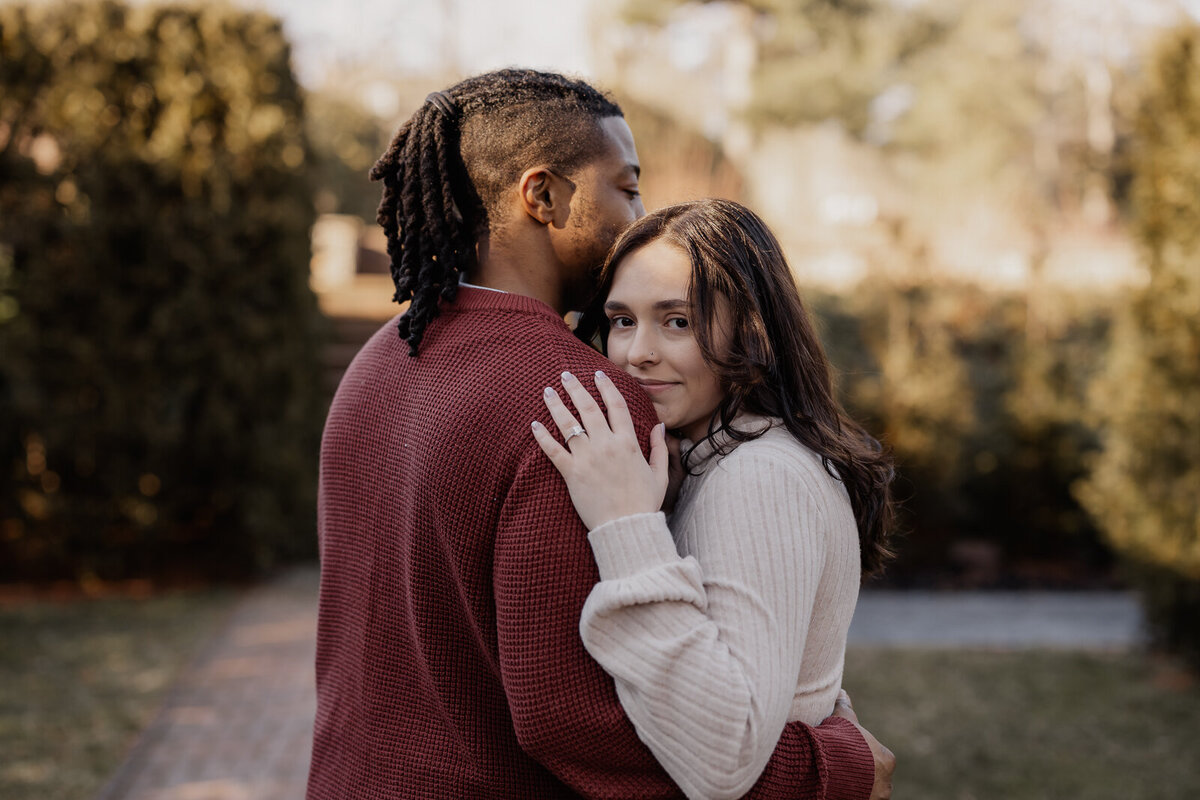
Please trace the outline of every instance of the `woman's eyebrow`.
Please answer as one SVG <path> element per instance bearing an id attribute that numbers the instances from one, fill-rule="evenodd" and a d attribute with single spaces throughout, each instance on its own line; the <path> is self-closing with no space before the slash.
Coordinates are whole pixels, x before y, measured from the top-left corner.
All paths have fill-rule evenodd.
<path id="1" fill-rule="evenodd" d="M 690 304 L 687 300 L 675 298 L 677 299 L 660 300 L 652 305 L 653 310 L 671 310 L 679 308 L 689 308 Z M 609 300 L 604 305 L 605 311 L 628 311 L 629 307 L 625 304 L 619 301 L 613 301 Z"/>
<path id="2" fill-rule="evenodd" d="M 690 307 L 690 303 L 684 299 L 670 299 L 657 302 L 652 306 L 656 310 L 672 310 L 678 308 L 686 308 Z"/>

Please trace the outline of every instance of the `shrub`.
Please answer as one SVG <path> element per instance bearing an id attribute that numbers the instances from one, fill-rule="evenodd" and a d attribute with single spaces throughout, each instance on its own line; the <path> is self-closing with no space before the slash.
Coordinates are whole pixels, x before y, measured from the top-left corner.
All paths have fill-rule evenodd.
<path id="1" fill-rule="evenodd" d="M 1060 293 L 1035 297 L 1026 293 L 991 291 L 969 284 L 923 279 L 900 282 L 878 279 L 865 282 L 846 295 L 809 294 L 823 323 L 823 338 L 840 376 L 840 392 L 849 410 L 895 451 L 898 469 L 897 493 L 903 501 L 903 526 L 909 534 L 900 544 L 900 558 L 887 575 L 892 583 L 1034 586 L 1075 586 L 1108 582 L 1109 559 L 1089 518 L 1069 492 L 1071 484 L 1082 476 L 1084 454 L 1096 446 L 1094 433 L 1081 419 L 1086 388 L 1106 349 L 1109 324 L 1107 298 Z M 980 553 L 994 561 L 993 569 L 966 574 Z"/>
<path id="2" fill-rule="evenodd" d="M 0 576 L 111 578 L 181 569 L 241 573 L 314 551 L 315 464 L 321 412 L 318 360 L 320 317 L 307 282 L 312 209 L 301 93 L 289 65 L 289 49 L 277 19 L 222 7 L 154 6 L 133 10 L 115 2 L 0 6 L 0 514 Z"/>
<path id="3" fill-rule="evenodd" d="M 1200 60 L 1200 28 L 1190 27 L 1171 33 L 1163 42 L 1148 73 L 1138 126 L 1138 151 L 1135 157 L 1133 196 L 1138 237 L 1144 250 L 1149 282 L 1132 297 L 1120 321 L 1107 370 L 1094 389 L 1095 416 L 1103 431 L 1104 449 L 1094 463 L 1090 477 L 1079 485 L 1078 494 L 1115 548 L 1151 578 L 1144 580 L 1151 620 L 1164 643 L 1191 656 L 1200 666 L 1200 522 L 1200 268 Z"/>

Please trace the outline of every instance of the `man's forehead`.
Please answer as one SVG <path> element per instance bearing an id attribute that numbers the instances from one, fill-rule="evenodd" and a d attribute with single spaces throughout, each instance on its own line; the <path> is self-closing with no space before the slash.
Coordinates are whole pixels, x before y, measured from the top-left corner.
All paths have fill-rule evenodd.
<path id="1" fill-rule="evenodd" d="M 635 175 L 640 173 L 640 166 L 632 132 L 624 118 L 617 116 L 603 118 L 600 123 L 602 128 L 605 132 L 612 149 L 611 156 L 614 162 L 619 162 L 621 170 L 628 169 L 633 171 Z"/>

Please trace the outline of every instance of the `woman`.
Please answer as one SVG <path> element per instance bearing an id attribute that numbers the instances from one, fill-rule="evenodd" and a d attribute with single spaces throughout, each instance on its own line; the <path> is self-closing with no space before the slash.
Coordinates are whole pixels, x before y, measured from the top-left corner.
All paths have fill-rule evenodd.
<path id="1" fill-rule="evenodd" d="M 535 422 L 534 435 L 567 482 L 602 575 L 584 607 L 580 630 L 589 653 L 614 677 L 620 701 L 644 742 L 689 797 L 739 797 L 755 784 L 788 720 L 816 724 L 832 713 L 840 691 L 846 637 L 862 574 L 875 572 L 889 556 L 891 462 L 873 438 L 846 416 L 834 397 L 828 365 L 777 241 L 757 215 L 731 201 L 705 200 L 664 208 L 634 223 L 615 244 L 602 273 L 599 299 L 580 321 L 580 336 L 598 335 L 612 361 L 642 383 L 662 421 L 652 432 L 649 464 L 642 456 L 624 400 L 602 372 L 595 377 L 608 417 L 572 375 L 562 381 L 579 414 L 579 421 L 551 388 L 545 399 L 566 446 Z M 660 509 L 669 483 L 664 427 L 681 436 L 682 463 L 687 473 L 669 523 Z"/>

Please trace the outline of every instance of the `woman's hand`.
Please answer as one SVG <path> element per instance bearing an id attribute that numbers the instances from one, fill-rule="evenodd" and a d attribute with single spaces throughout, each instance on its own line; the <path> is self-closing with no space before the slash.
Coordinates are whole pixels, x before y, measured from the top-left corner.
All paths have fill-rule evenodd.
<path id="1" fill-rule="evenodd" d="M 683 481 L 686 476 L 682 464 L 680 440 L 674 436 L 668 435 L 665 438 L 669 456 L 668 482 L 662 508 L 667 513 L 673 512 Z"/>
<path id="2" fill-rule="evenodd" d="M 642 455 L 626 402 L 614 384 L 600 371 L 595 376 L 596 386 L 607 408 L 608 418 L 578 380 L 568 372 L 563 372 L 562 383 L 580 416 L 579 422 L 554 389 L 546 387 L 545 402 L 565 442 L 565 447 L 556 440 L 546 428 L 536 421 L 532 423 L 533 433 L 542 449 L 565 479 L 576 510 L 589 530 L 616 519 L 634 514 L 658 511 L 662 505 L 668 482 L 668 454 L 663 424 L 656 425 L 651 433 L 649 464 Z"/>

